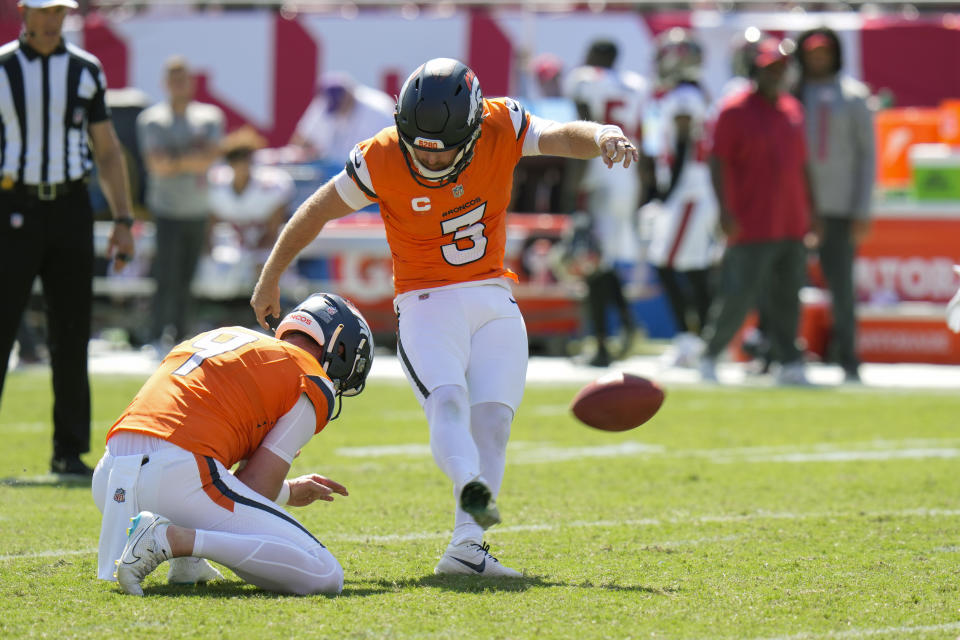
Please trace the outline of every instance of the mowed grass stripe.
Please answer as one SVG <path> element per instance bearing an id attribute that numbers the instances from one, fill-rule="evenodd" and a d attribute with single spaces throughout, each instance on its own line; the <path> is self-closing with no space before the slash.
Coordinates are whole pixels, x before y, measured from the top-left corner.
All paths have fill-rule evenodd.
<path id="1" fill-rule="evenodd" d="M 702 515 L 696 516 L 588 521 L 572 521 L 561 523 L 515 525 L 499 526 L 491 530 L 491 534 L 503 534 L 537 532 L 552 532 L 572 528 L 618 528 L 655 527 L 667 525 L 688 525 L 772 520 L 777 521 L 856 518 L 861 519 L 888 518 L 949 518 L 960 517 L 960 510 L 928 509 L 910 509 L 897 511 L 851 512 L 821 512 L 801 513 L 783 512 L 769 513 Z M 332 534 L 320 536 L 327 542 L 344 542 L 385 544 L 446 539 L 450 536 L 450 531 L 435 531 L 374 535 Z M 62 555 L 79 555 L 97 553 L 96 547 L 77 550 L 49 550 L 18 554 L 0 555 L 0 561 L 24 560 Z M 650 542 L 648 546 L 665 546 L 699 544 L 735 539 L 743 536 L 718 536 L 686 540 Z"/>

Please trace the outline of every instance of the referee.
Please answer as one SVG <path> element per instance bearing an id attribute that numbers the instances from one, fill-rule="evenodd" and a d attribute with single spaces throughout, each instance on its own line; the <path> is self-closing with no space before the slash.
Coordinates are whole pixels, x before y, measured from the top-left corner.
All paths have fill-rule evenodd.
<path id="1" fill-rule="evenodd" d="M 13 342 L 36 275 L 41 279 L 46 311 L 54 396 L 52 473 L 89 475 L 93 472 L 79 459 L 90 447 L 90 396 L 87 366 L 87 351 L 91 325 L 93 264 L 93 215 L 86 187 L 87 176 L 96 161 L 102 186 L 115 217 L 107 251 L 120 267 L 133 256 L 132 219 L 125 161 L 104 100 L 106 80 L 98 59 L 62 39 L 62 26 L 68 11 L 78 6 L 74 0 L 20 0 L 18 7 L 24 26 L 19 38 L 0 47 L 0 298 L 5 310 L 0 316 L 0 395 Z"/>

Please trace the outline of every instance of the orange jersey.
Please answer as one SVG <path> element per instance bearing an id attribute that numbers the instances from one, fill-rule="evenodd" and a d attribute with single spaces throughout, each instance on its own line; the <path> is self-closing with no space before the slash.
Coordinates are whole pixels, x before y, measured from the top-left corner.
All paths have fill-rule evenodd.
<path id="1" fill-rule="evenodd" d="M 522 155 L 530 117 L 518 103 L 508 98 L 484 100 L 484 118 L 471 162 L 455 182 L 439 188 L 427 188 L 418 183 L 407 168 L 395 127 L 388 128 L 357 146 L 347 162 L 347 173 L 368 198 L 378 203 L 392 255 L 396 295 L 412 290 L 505 276 L 517 280 L 516 275 L 504 267 L 506 235 L 506 209 L 510 201 L 515 167 Z"/>
<path id="2" fill-rule="evenodd" d="M 316 413 L 316 434 L 326 425 L 334 405 L 333 387 L 318 361 L 305 351 L 289 343 L 240 327 L 227 327 L 203 333 L 174 347 L 108 432 L 107 441 L 117 432 L 133 432 L 159 437 L 193 453 L 214 458 L 229 468 L 239 461 L 250 457 L 280 417 L 292 408 L 303 392 L 310 398 Z"/>

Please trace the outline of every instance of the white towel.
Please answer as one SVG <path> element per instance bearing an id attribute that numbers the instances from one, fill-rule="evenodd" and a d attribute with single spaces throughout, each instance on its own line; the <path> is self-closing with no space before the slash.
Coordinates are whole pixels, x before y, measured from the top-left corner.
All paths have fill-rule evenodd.
<path id="1" fill-rule="evenodd" d="M 145 454 L 130 455 L 114 457 L 111 467 L 106 490 L 98 553 L 98 578 L 114 582 L 115 562 L 121 556 L 127 540 L 127 530 L 130 521 L 139 511 L 136 488 L 138 478 Z"/>

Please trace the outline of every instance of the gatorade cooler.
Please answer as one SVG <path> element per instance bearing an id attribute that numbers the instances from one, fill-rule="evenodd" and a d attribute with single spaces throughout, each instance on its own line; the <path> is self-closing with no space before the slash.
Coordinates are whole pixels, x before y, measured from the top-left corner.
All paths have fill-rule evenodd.
<path id="1" fill-rule="evenodd" d="M 908 152 L 912 145 L 920 143 L 935 143 L 940 141 L 941 110 L 937 109 L 919 108 L 899 108 L 886 110 L 878 113 L 875 118 L 875 126 L 877 149 L 877 177 L 878 187 L 889 189 L 907 189 L 910 185 L 911 176 Z"/>

